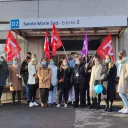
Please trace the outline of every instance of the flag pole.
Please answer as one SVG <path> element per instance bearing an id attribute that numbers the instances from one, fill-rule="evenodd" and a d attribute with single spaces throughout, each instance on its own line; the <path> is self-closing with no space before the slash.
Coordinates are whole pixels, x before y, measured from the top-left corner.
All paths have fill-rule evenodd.
<path id="1" fill-rule="evenodd" d="M 91 58 L 88 63 L 89 64 L 94 57 L 96 53 L 96 51 Z"/>
<path id="2" fill-rule="evenodd" d="M 63 45 L 62 44 L 63 49 L 67 59 L 68 59 L 68 57 L 65 49 Z"/>

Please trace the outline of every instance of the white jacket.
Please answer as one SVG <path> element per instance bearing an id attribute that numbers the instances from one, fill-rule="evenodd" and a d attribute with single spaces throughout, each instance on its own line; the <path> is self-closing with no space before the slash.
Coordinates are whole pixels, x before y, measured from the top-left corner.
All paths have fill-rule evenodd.
<path id="1" fill-rule="evenodd" d="M 58 81 L 57 76 L 57 67 L 54 65 L 50 65 L 47 67 L 51 68 L 52 72 L 51 83 L 53 86 L 56 86 Z"/>
<path id="2" fill-rule="evenodd" d="M 32 62 L 29 62 L 28 67 L 28 71 L 29 75 L 28 80 L 28 84 L 35 84 L 35 77 L 32 75 L 36 74 L 36 70 L 35 65 L 32 64 Z"/>

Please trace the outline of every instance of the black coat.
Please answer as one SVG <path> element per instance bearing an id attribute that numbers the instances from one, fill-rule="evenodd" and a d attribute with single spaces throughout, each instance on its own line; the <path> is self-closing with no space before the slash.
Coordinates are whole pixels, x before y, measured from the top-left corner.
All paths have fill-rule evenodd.
<path id="1" fill-rule="evenodd" d="M 116 91 L 115 84 L 115 80 L 117 73 L 117 69 L 115 65 L 113 67 L 108 70 L 107 78 L 108 82 L 107 91 L 107 96 L 108 100 L 115 100 L 116 98 Z"/>
<path id="2" fill-rule="evenodd" d="M 9 74 L 8 65 L 6 61 L 5 61 L 1 63 L 0 64 L 0 86 L 5 86 L 6 85 L 6 81 L 8 77 Z"/>
<path id="3" fill-rule="evenodd" d="M 71 77 L 71 84 L 72 82 L 75 87 L 75 84 L 79 84 L 79 88 L 86 88 L 86 76 L 85 69 L 84 65 L 80 65 L 80 66 L 75 65 L 75 67 L 73 69 Z M 78 77 L 77 75 L 78 73 Z"/>
<path id="4" fill-rule="evenodd" d="M 20 73 L 23 78 L 25 86 L 26 85 L 28 81 L 28 64 L 26 60 L 24 61 L 23 61 L 21 65 L 20 72 Z"/>
<path id="5" fill-rule="evenodd" d="M 62 88 L 63 89 L 69 89 L 73 86 L 70 84 L 71 74 L 71 70 L 70 72 L 67 68 L 66 70 L 62 69 L 61 72 L 59 69 L 58 72 L 58 81 L 63 78 L 64 78 L 64 82 L 58 83 L 58 89 Z"/>

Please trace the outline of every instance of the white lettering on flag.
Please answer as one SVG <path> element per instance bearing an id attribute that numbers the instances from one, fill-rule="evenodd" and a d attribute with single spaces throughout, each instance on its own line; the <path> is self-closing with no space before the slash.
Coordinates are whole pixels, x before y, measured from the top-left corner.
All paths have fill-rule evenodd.
<path id="1" fill-rule="evenodd" d="M 108 54 L 112 56 L 113 54 L 112 47 L 112 43 L 111 45 L 112 41 L 111 39 L 103 48 L 104 49 L 108 48 L 109 46 Z"/>

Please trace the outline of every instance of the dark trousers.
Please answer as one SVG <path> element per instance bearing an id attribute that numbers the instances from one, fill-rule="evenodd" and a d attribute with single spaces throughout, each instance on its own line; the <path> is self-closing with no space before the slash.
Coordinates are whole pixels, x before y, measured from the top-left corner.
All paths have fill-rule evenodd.
<path id="1" fill-rule="evenodd" d="M 69 89 L 65 88 L 60 88 L 59 91 L 59 102 L 57 103 L 61 104 L 62 102 L 62 96 L 64 96 L 65 103 L 67 104 L 68 101 Z"/>
<path id="2" fill-rule="evenodd" d="M 79 105 L 78 104 L 80 99 L 80 105 L 85 105 L 85 88 L 80 88 L 80 84 L 76 84 L 74 85 L 75 95 L 75 104 Z"/>
<path id="3" fill-rule="evenodd" d="M 87 103 L 90 104 L 90 90 L 88 86 L 87 89 L 85 91 L 85 103 L 86 101 L 86 95 L 87 97 Z"/>
<path id="4" fill-rule="evenodd" d="M 13 91 L 12 94 L 13 103 L 14 101 L 15 103 L 16 93 L 17 92 L 18 100 L 19 101 L 21 101 L 21 91 L 17 91 Z"/>
<path id="5" fill-rule="evenodd" d="M 0 100 L 2 95 L 2 94 L 4 87 L 5 86 L 0 86 Z"/>
<path id="6" fill-rule="evenodd" d="M 43 104 L 47 104 L 48 100 L 49 90 L 48 88 L 40 88 L 40 95 L 41 101 Z"/>
<path id="7" fill-rule="evenodd" d="M 35 85 L 29 85 L 30 93 L 30 102 L 34 102 L 36 98 L 36 94 L 37 88 Z"/>

